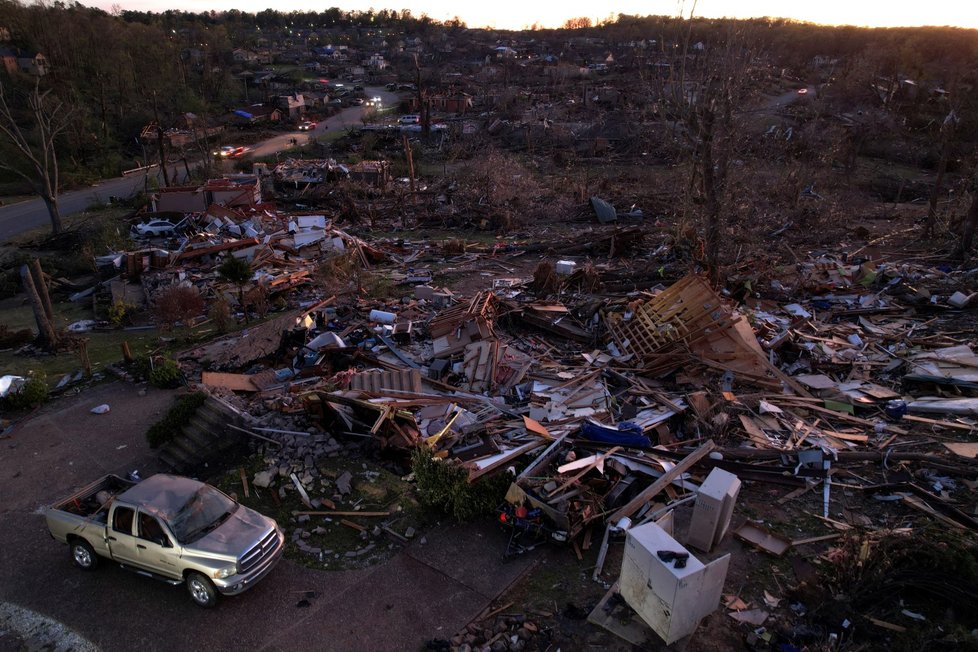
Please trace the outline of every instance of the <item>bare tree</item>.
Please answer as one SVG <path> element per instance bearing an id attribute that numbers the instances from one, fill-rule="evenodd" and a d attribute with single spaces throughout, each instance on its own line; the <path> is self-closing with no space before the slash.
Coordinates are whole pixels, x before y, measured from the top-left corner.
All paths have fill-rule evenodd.
<path id="1" fill-rule="evenodd" d="M 953 107 L 940 127 L 941 141 L 941 152 L 935 179 L 929 198 L 928 207 L 928 212 L 924 227 L 924 237 L 932 237 L 937 220 L 937 214 L 938 202 L 940 197 L 950 155 L 953 136 L 958 119 Z"/>
<path id="2" fill-rule="evenodd" d="M 44 202 L 48 210 L 54 235 L 60 233 L 63 228 L 58 202 L 59 186 L 59 167 L 56 146 L 56 140 L 68 127 L 73 111 L 54 95 L 50 89 L 41 91 L 39 77 L 35 82 L 33 90 L 25 94 L 27 116 L 23 120 L 30 125 L 22 128 L 8 99 L 7 84 L 0 80 L 0 130 L 21 157 L 19 161 L 0 160 L 0 168 L 13 172 L 27 181 Z"/>

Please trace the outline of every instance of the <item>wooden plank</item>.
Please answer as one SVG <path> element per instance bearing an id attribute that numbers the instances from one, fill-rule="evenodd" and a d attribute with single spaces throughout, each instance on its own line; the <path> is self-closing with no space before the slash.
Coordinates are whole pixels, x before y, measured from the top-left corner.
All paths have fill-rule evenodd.
<path id="1" fill-rule="evenodd" d="M 659 478 L 651 485 L 641 492 L 625 505 L 619 509 L 608 519 L 608 523 L 616 523 L 622 518 L 631 516 L 640 508 L 660 492 L 674 480 L 697 463 L 714 449 L 715 445 L 711 439 L 704 443 Z"/>
<path id="2" fill-rule="evenodd" d="M 250 497 L 249 485 L 244 467 L 239 467 L 239 474 L 240 478 L 243 488 L 243 492 L 245 499 Z"/>
<path id="3" fill-rule="evenodd" d="M 362 532 L 367 530 L 367 527 L 353 522 L 346 519 L 341 519 L 339 522 L 340 524 L 355 530 Z"/>
<path id="4" fill-rule="evenodd" d="M 891 623 L 871 617 L 866 616 L 867 620 L 872 624 L 878 627 L 892 631 L 902 633 L 907 631 L 906 627 Z"/>
<path id="5" fill-rule="evenodd" d="M 901 420 L 941 427 L 963 430 L 971 432 L 977 429 L 975 426 L 957 422 L 952 422 L 916 416 L 917 415 L 905 415 Z"/>
<path id="6" fill-rule="evenodd" d="M 546 427 L 541 424 L 537 421 L 525 415 L 523 417 L 524 425 L 528 432 L 531 432 L 551 441 L 554 439 Z"/>
<path id="7" fill-rule="evenodd" d="M 591 456 L 595 458 L 590 460 L 583 469 L 555 489 L 549 493 L 548 497 L 552 498 L 574 484 L 590 471 L 594 468 L 599 467 L 603 468 L 603 463 L 608 457 L 621 450 L 621 446 L 616 446 L 600 456 Z"/>
<path id="8" fill-rule="evenodd" d="M 738 415 L 744 429 L 747 433 L 750 440 L 756 445 L 763 448 L 776 448 L 755 421 L 749 415 L 743 414 Z"/>
<path id="9" fill-rule="evenodd" d="M 572 542 L 573 549 L 576 556 L 579 561 L 583 561 L 583 555 L 579 546 L 576 540 Z"/>

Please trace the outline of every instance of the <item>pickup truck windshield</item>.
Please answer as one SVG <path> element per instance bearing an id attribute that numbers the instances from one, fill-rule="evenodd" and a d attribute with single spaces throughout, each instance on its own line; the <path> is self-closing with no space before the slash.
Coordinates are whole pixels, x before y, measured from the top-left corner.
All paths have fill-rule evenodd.
<path id="1" fill-rule="evenodd" d="M 204 485 L 194 493 L 190 499 L 177 511 L 169 522 L 173 534 L 181 544 L 188 544 L 203 536 L 223 523 L 237 508 L 238 504 L 211 486 Z"/>

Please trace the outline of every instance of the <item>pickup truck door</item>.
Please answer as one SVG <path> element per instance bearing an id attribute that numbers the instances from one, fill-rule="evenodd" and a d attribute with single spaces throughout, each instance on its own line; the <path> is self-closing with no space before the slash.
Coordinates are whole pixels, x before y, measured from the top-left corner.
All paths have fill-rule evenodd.
<path id="1" fill-rule="evenodd" d="M 135 518 L 135 510 L 128 506 L 117 504 L 113 508 L 107 530 L 107 542 L 112 558 L 120 562 L 135 565 L 139 565 L 136 543 L 136 538 L 133 533 Z"/>
<path id="2" fill-rule="evenodd" d="M 176 564 L 177 554 L 172 538 L 166 529 L 154 515 L 143 511 L 138 511 L 137 528 L 136 552 L 139 559 L 139 566 L 160 575 L 173 578 L 180 578 L 181 574 Z"/>

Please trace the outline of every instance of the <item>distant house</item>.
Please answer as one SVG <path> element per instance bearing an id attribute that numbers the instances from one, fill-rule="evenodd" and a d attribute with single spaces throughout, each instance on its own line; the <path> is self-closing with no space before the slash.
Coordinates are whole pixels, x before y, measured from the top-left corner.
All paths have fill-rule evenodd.
<path id="1" fill-rule="evenodd" d="M 240 63 L 252 63 L 258 61 L 258 55 L 252 51 L 241 48 L 237 48 L 232 51 L 232 56 L 235 62 Z"/>
<path id="2" fill-rule="evenodd" d="M 13 74 L 19 72 L 35 76 L 43 76 L 49 73 L 50 67 L 47 59 L 42 53 L 36 52 L 28 52 L 8 47 L 4 47 L 0 49 L 0 59 L 4 68 L 8 74 Z"/>
<path id="3" fill-rule="evenodd" d="M 36 53 L 22 54 L 18 59 L 18 65 L 21 71 L 28 74 L 36 76 L 45 76 L 49 71 L 49 63 L 45 56 L 41 53 Z"/>
<path id="4" fill-rule="evenodd" d="M 350 180 L 367 184 L 379 188 L 384 188 L 391 182 L 390 165 L 388 161 L 376 161 L 363 161 L 346 166 Z"/>
<path id="5" fill-rule="evenodd" d="M 239 126 L 269 122 L 280 122 L 282 119 L 282 111 L 275 106 L 264 104 L 258 104 L 235 110 L 230 113 L 225 115 L 223 119 L 226 123 L 235 124 Z"/>
<path id="6" fill-rule="evenodd" d="M 497 58 L 502 59 L 509 58 L 513 58 L 517 56 L 517 51 L 511 47 L 505 46 L 498 46 L 494 48 L 494 52 Z"/>
<path id="7" fill-rule="evenodd" d="M 0 48 L 0 61 L 7 73 L 12 75 L 18 71 L 18 53 L 15 49 L 8 47 Z"/>
<path id="8" fill-rule="evenodd" d="M 283 116 L 289 119 L 299 119 L 304 113 L 306 107 L 304 97 L 301 93 L 296 93 L 287 95 L 280 95 L 275 98 L 276 106 L 282 110 Z"/>
<path id="9" fill-rule="evenodd" d="M 377 70 L 383 70 L 387 68 L 388 64 L 384 59 L 383 55 L 375 53 L 363 62 L 364 66 Z"/>
<path id="10" fill-rule="evenodd" d="M 280 122 L 283 117 L 283 113 L 281 109 L 275 106 L 266 104 L 259 104 L 247 108 L 246 111 L 253 116 L 251 122 Z"/>

